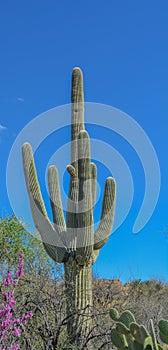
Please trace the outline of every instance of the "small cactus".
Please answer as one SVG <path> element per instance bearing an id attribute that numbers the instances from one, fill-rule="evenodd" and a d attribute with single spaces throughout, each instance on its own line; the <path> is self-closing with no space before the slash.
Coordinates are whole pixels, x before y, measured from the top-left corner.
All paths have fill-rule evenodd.
<path id="1" fill-rule="evenodd" d="M 119 318 L 118 321 L 122 323 L 127 327 L 129 327 L 132 322 L 135 322 L 135 318 L 133 314 L 132 315 L 131 311 L 127 310 L 123 312 Z"/>
<path id="2" fill-rule="evenodd" d="M 123 350 L 128 349 L 128 346 L 125 335 L 121 334 L 122 333 L 117 332 L 115 328 L 112 328 L 111 333 L 111 338 L 112 342 L 114 345 L 115 346 L 120 350 Z"/>
<path id="3" fill-rule="evenodd" d="M 159 334 L 160 338 L 164 343 L 168 344 L 168 320 L 162 320 L 164 319 L 160 320 L 158 324 L 159 330 Z"/>
<path id="4" fill-rule="evenodd" d="M 129 327 L 130 323 L 135 322 L 135 318 L 131 311 L 127 310 L 125 310 L 120 316 L 118 310 L 114 308 L 112 308 L 109 313 L 111 318 L 115 321 L 122 323 L 127 327 Z"/>
<path id="5" fill-rule="evenodd" d="M 111 340 L 113 345 L 117 347 L 117 349 L 122 350 L 164 350 L 164 347 L 157 341 L 155 332 L 153 322 L 154 321 L 150 320 L 150 334 L 147 330 L 143 325 L 136 323 L 134 315 L 128 310 L 124 311 L 120 316 L 118 312 L 115 308 L 112 308 L 109 313 L 112 320 L 116 322 L 116 327 L 113 327 L 111 333 Z M 159 334 L 161 342 L 168 344 L 168 320 L 160 320 L 158 324 L 159 329 L 160 333 Z"/>
<path id="6" fill-rule="evenodd" d="M 120 317 L 119 314 L 118 310 L 114 308 L 110 309 L 110 313 L 109 311 L 110 317 L 113 319 L 111 320 L 118 321 L 119 317 Z"/>

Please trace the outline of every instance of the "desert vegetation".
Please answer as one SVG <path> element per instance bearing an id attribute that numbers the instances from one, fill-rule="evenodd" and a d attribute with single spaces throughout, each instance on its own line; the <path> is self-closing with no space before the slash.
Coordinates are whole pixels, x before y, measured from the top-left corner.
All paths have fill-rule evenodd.
<path id="1" fill-rule="evenodd" d="M 66 311 L 66 299 L 64 275 L 58 263 L 53 264 L 52 260 L 48 259 L 42 244 L 39 251 L 38 259 L 36 253 L 37 246 L 34 244 L 31 251 L 32 256 L 36 257 L 36 268 L 32 268 L 32 264 L 27 264 L 25 254 L 25 271 L 18 284 L 15 289 L 15 297 L 16 303 L 13 308 L 13 313 L 16 319 L 32 310 L 33 316 L 26 325 L 20 326 L 23 330 L 19 338 L 20 349 L 53 349 L 111 349 L 116 347 L 111 344 L 111 330 L 115 325 L 115 321 L 111 319 L 109 312 L 112 308 L 116 308 L 120 314 L 125 310 L 129 310 L 133 313 L 138 324 L 143 324 L 150 332 L 150 319 L 152 319 L 154 324 L 157 339 L 159 340 L 159 330 L 157 326 L 160 319 L 168 319 L 168 286 L 162 282 L 157 280 L 142 281 L 138 280 L 127 283 L 124 286 L 120 280 L 109 280 L 93 279 L 92 283 L 93 297 L 93 303 L 88 310 L 82 310 L 81 322 L 85 322 L 85 313 L 89 318 L 91 327 L 85 329 L 85 333 L 80 336 L 78 340 L 78 345 L 68 343 L 68 336 L 67 331 L 68 319 Z M 14 274 L 17 269 L 18 253 L 22 246 L 19 241 L 13 245 L 10 239 L 10 229 L 4 238 L 3 234 L 4 226 L 7 227 L 9 222 L 12 228 L 14 224 L 16 234 L 22 231 L 22 238 L 26 233 L 21 223 L 17 222 L 16 228 L 16 218 L 13 216 L 1 219 L 0 232 L 0 237 L 4 239 L 3 244 L 8 244 L 10 251 L 9 256 L 1 255 L 1 261 L 0 266 L 2 271 L 4 266 L 10 266 Z M 4 278 L 1 278 L 1 291 L 4 291 Z M 30 235 L 30 239 L 34 240 Z M 46 262 L 43 258 L 46 257 Z M 1 302 L 3 302 L 2 295 Z"/>

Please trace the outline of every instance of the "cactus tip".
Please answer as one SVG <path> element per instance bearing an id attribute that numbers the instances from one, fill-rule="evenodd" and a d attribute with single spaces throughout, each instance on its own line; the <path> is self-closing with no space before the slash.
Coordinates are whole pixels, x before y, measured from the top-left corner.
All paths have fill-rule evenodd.
<path id="1" fill-rule="evenodd" d="M 29 147 L 30 147 L 30 143 L 26 142 L 22 145 L 22 148 Z"/>
<path id="2" fill-rule="evenodd" d="M 82 73 L 82 71 L 80 67 L 74 67 L 73 70 L 73 72 L 78 72 Z"/>
<path id="3" fill-rule="evenodd" d="M 79 133 L 79 139 L 89 138 L 89 135 L 87 131 L 85 130 L 81 130 Z"/>

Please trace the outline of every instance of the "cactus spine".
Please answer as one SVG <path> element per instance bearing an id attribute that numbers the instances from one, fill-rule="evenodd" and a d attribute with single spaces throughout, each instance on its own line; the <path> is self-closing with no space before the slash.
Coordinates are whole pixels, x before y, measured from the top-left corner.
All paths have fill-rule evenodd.
<path id="1" fill-rule="evenodd" d="M 71 98 L 72 106 L 71 129 L 71 164 L 67 166 L 67 170 L 70 175 L 70 181 L 66 219 L 64 217 L 60 193 L 57 167 L 51 166 L 48 170 L 48 185 L 53 216 L 53 223 L 50 222 L 45 207 L 38 181 L 32 150 L 30 144 L 26 143 L 22 146 L 23 164 L 27 189 L 29 197 L 32 214 L 35 225 L 41 235 L 45 249 L 49 256 L 55 261 L 59 263 L 64 263 L 65 277 L 65 288 L 67 300 L 68 333 L 72 341 L 76 340 L 80 334 L 89 328 L 89 316 L 82 324 L 81 314 L 83 310 L 86 313 L 87 306 L 92 306 L 92 265 L 96 260 L 100 250 L 106 242 L 111 232 L 113 223 L 115 204 L 115 180 L 110 177 L 106 179 L 102 209 L 100 224 L 94 233 L 93 210 L 96 198 L 96 165 L 90 161 L 90 141 L 89 136 L 84 127 L 84 111 L 83 80 L 82 73 L 79 68 L 74 68 L 72 75 L 72 91 Z"/>

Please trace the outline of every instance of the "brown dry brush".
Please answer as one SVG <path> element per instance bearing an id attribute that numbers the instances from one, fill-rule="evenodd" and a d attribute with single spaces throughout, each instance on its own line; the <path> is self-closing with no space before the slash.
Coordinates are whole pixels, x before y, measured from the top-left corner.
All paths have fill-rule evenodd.
<path id="1" fill-rule="evenodd" d="M 17 306 L 15 312 L 15 316 L 21 315 L 23 313 L 27 310 L 32 310 L 34 315 L 33 319 L 27 324 L 20 340 L 21 342 L 21 349 L 28 349 L 32 350 L 39 349 L 48 349 L 52 350 L 59 349 L 75 349 L 68 344 L 67 343 L 67 325 L 70 316 L 67 317 L 66 312 L 66 303 L 64 291 L 64 283 L 57 280 L 49 279 L 46 281 L 45 276 L 41 275 L 32 276 L 25 275 L 21 280 L 16 292 Z M 100 310 L 100 308 L 93 307 L 89 308 L 85 308 L 81 313 L 81 322 L 85 322 L 86 318 L 85 316 L 89 314 L 92 325 L 80 338 L 80 349 L 93 349 L 101 347 L 106 343 L 111 347 L 109 335 L 110 329 L 110 321 L 108 328 L 105 319 L 109 319 L 108 311 Z M 106 345 L 105 349 L 110 349 Z"/>
<path id="2" fill-rule="evenodd" d="M 71 345 L 67 343 L 67 326 L 68 318 L 66 314 L 66 303 L 64 291 L 64 280 L 54 279 L 50 276 L 48 279 L 41 271 L 40 275 L 36 274 L 26 275 L 21 279 L 19 284 L 16 289 L 16 297 L 17 303 L 14 311 L 16 317 L 31 309 L 34 314 L 33 319 L 28 322 L 20 339 L 21 349 L 34 350 L 40 349 L 43 350 L 61 350 L 65 349 L 74 350 L 100 350 L 98 349 L 108 350 L 112 349 L 110 333 L 113 324 L 109 314 L 110 307 L 117 307 L 120 313 L 126 309 L 130 309 L 135 315 L 138 322 L 143 323 L 148 329 L 148 322 L 151 317 L 154 321 L 155 326 L 160 318 L 168 319 L 168 286 L 165 285 L 158 281 L 138 282 L 133 282 L 124 286 L 113 281 L 99 280 L 93 282 L 93 306 L 89 309 L 82 310 L 81 322 L 85 322 L 85 316 L 89 314 L 92 327 L 85 332 L 81 337 L 77 347 Z"/>

